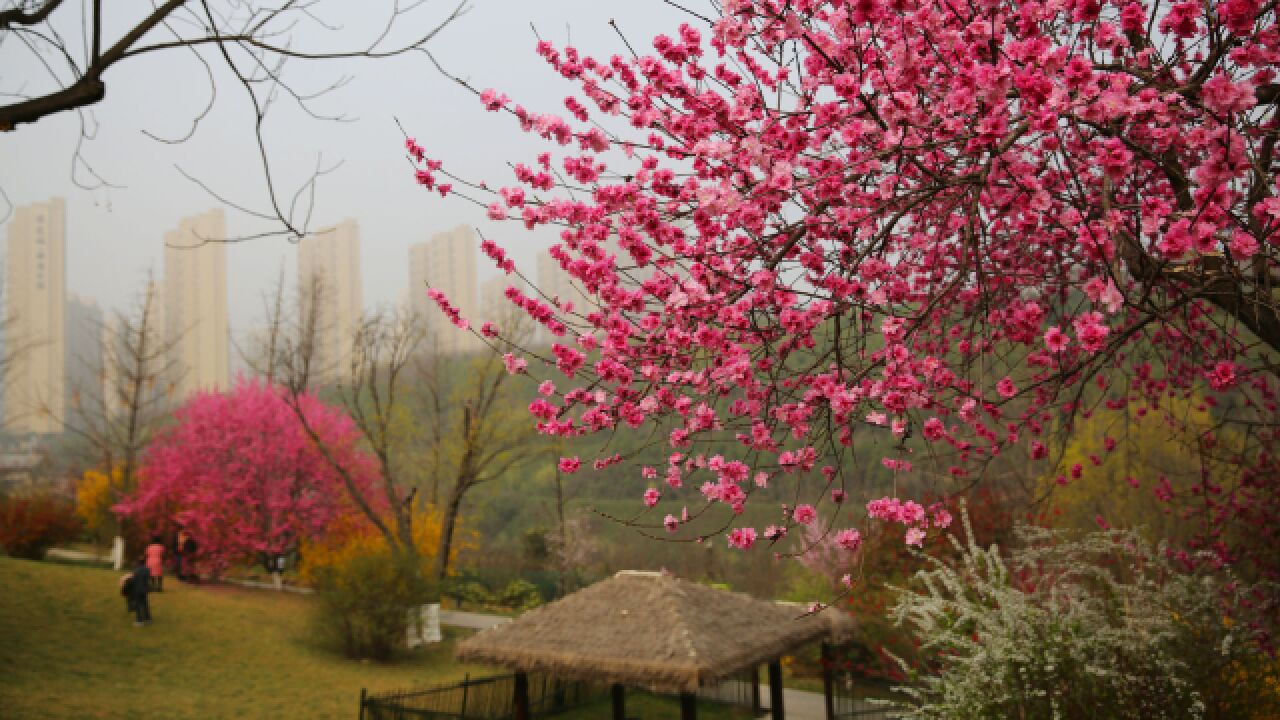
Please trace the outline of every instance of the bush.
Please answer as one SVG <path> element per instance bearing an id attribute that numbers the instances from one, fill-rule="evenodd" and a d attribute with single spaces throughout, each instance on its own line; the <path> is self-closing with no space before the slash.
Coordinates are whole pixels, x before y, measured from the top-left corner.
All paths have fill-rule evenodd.
<path id="1" fill-rule="evenodd" d="M 455 600 L 460 608 L 469 606 L 476 607 L 483 607 L 492 605 L 496 602 L 494 596 L 483 583 L 475 580 L 466 580 L 450 579 L 447 594 Z"/>
<path id="2" fill-rule="evenodd" d="M 438 588 L 432 579 L 432 570 L 437 555 L 441 516 L 434 508 L 425 505 L 414 508 L 412 535 L 417 555 L 413 560 L 390 550 L 384 537 L 363 515 L 353 511 L 340 516 L 327 527 L 324 536 L 304 538 L 300 550 L 299 578 L 314 587 L 321 600 L 320 620 L 326 633 L 336 635 L 348 656 L 384 660 L 390 658 L 394 650 L 405 645 L 409 610 L 426 603 L 438 601 Z M 453 546 L 454 553 L 467 544 L 460 538 Z"/>
<path id="3" fill-rule="evenodd" d="M 1163 548 L 1153 548 L 1134 532 L 1101 531 L 1076 539 L 1045 529 L 1021 528 L 1017 546 L 1006 558 L 995 547 L 981 548 L 969 537 L 966 544 L 954 540 L 958 558 L 927 560 L 933 567 L 917 574 L 917 589 L 899 590 L 893 618 L 914 629 L 926 666 L 903 691 L 912 699 L 900 709 L 910 718 L 1181 718 L 1228 717 L 1219 711 L 1255 703 L 1258 682 L 1241 682 L 1236 696 L 1223 687 L 1222 678 L 1243 663 L 1252 666 L 1264 657 L 1257 643 L 1260 617 L 1244 619 L 1247 592 L 1224 571 L 1187 573 L 1174 570 Z"/>
<path id="4" fill-rule="evenodd" d="M 522 611 L 534 608 L 542 603 L 542 597 L 534 584 L 524 579 L 517 579 L 511 581 L 499 594 L 498 600 L 501 605 L 515 610 Z"/>
<path id="5" fill-rule="evenodd" d="M 47 492 L 0 498 L 0 547 L 11 556 L 35 560 L 42 559 L 47 550 L 59 543 L 75 539 L 81 531 L 81 523 L 76 515 L 74 503 L 67 498 Z"/>
<path id="6" fill-rule="evenodd" d="M 337 634 L 345 653 L 350 657 L 386 660 L 405 644 L 409 610 L 431 600 L 434 589 L 420 562 L 393 553 L 385 548 L 348 554 L 339 561 L 314 570 L 314 581 L 320 607 L 320 621 L 329 634 Z"/>

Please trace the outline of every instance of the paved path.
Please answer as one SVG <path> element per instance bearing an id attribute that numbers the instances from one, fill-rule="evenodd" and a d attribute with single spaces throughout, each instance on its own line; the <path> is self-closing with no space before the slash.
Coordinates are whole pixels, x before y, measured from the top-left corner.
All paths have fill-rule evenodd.
<path id="1" fill-rule="evenodd" d="M 826 720 L 824 697 L 819 693 L 784 688 L 783 704 L 786 718 L 790 720 Z M 760 686 L 762 704 L 769 705 L 769 686 L 762 682 Z M 740 697 L 748 695 L 748 690 L 744 687 L 740 689 L 729 689 L 725 696 L 732 697 Z M 763 718 L 771 718 L 770 714 L 766 713 Z M 722 689 L 735 683 L 726 683 Z"/>
<path id="2" fill-rule="evenodd" d="M 475 629 L 484 629 L 509 622 L 511 618 L 487 614 L 457 611 L 441 610 L 440 615 L 440 621 L 442 625 Z"/>

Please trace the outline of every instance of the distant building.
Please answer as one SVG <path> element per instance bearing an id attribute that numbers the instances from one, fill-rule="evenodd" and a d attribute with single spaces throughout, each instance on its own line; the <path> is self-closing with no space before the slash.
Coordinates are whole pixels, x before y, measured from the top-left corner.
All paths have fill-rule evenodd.
<path id="1" fill-rule="evenodd" d="M 104 366 L 103 347 L 104 315 L 95 300 L 71 294 L 67 297 L 66 310 L 66 330 L 65 355 L 67 407 L 64 412 L 69 417 L 73 416 L 79 408 L 95 407 L 103 396 Z"/>
<path id="2" fill-rule="evenodd" d="M 537 259 L 537 285 L 541 300 L 550 303 L 559 303 L 562 308 L 571 308 L 571 313 L 557 312 L 567 324 L 571 325 L 572 317 L 585 315 L 593 310 L 594 306 L 586 295 L 579 289 L 579 285 L 560 265 L 558 261 L 547 252 L 542 252 Z M 539 326 L 534 338 L 539 342 L 550 343 L 553 337 L 545 327 Z"/>
<path id="3" fill-rule="evenodd" d="M 16 208 L 9 226 L 7 256 L 6 308 L 7 312 L 6 345 L 13 358 L 4 384 L 5 429 L 12 433 L 56 433 L 62 430 L 58 415 L 66 408 L 66 376 L 65 201 L 60 197 L 49 201 Z"/>
<path id="4" fill-rule="evenodd" d="M 352 357 L 352 342 L 363 318 L 362 282 L 360 268 L 360 241 L 358 224 L 353 220 L 346 220 L 337 225 L 304 238 L 298 246 L 298 282 L 300 311 L 305 317 L 313 297 L 317 300 L 317 344 L 313 367 L 318 369 L 317 380 L 323 384 L 332 384 L 346 376 Z"/>
<path id="5" fill-rule="evenodd" d="M 527 295 L 530 291 L 527 284 L 518 276 L 514 274 L 501 274 L 485 281 L 480 285 L 481 309 L 481 320 L 487 320 L 501 323 L 505 318 L 509 318 L 513 313 L 524 314 L 524 311 L 516 307 L 506 296 L 507 287 L 515 287 Z"/>
<path id="6" fill-rule="evenodd" d="M 164 313 L 166 325 L 166 340 L 172 347 L 176 394 L 179 401 L 200 390 L 226 390 L 230 384 L 230 363 L 226 272 L 225 221 L 222 210 L 211 211 L 183 219 L 177 229 L 165 233 L 164 290 Z"/>
<path id="7" fill-rule="evenodd" d="M 428 286 L 443 291 L 453 306 L 457 308 L 463 317 L 474 322 L 478 320 L 479 300 L 477 270 L 477 238 L 469 227 L 461 225 L 451 230 L 434 235 L 429 241 L 410 246 L 409 288 L 411 309 L 423 324 L 426 334 L 425 346 L 434 351 L 449 355 L 473 351 L 481 348 L 478 339 L 468 331 L 456 328 L 427 295 Z"/>

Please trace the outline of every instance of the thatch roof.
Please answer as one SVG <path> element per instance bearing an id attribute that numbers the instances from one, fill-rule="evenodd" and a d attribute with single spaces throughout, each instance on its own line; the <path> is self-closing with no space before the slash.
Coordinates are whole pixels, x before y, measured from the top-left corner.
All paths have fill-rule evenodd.
<path id="1" fill-rule="evenodd" d="M 660 574 L 625 571 L 571 595 L 531 611 L 512 622 L 481 631 L 457 645 L 458 660 L 502 666 L 514 670 L 669 691 L 691 691 L 787 653 L 807 643 L 833 635 L 834 622 L 844 629 L 848 618 L 832 610 L 808 616 L 802 610 Z"/>

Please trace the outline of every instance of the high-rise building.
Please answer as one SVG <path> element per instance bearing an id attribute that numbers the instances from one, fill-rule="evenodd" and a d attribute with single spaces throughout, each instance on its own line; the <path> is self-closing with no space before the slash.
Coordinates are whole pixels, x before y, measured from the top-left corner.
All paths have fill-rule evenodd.
<path id="1" fill-rule="evenodd" d="M 506 296 L 507 287 L 515 287 L 527 295 L 529 291 L 527 284 L 516 274 L 501 274 L 484 281 L 480 286 L 480 295 L 481 319 L 496 322 L 501 322 L 513 313 L 523 313 L 524 311 L 516 307 Z"/>
<path id="2" fill-rule="evenodd" d="M 304 238 L 298 246 L 298 274 L 299 308 L 304 318 L 311 312 L 311 303 L 315 301 L 316 344 L 313 368 L 317 368 L 317 380 L 328 385 L 344 377 L 350 365 L 353 340 L 363 318 L 362 283 L 360 269 L 360 241 L 358 224 L 353 220 L 345 220 L 337 225 Z"/>
<path id="3" fill-rule="evenodd" d="M 426 347 L 442 354 L 456 354 L 473 351 L 480 347 L 479 340 L 469 332 L 456 328 L 427 295 L 428 287 L 440 289 L 465 319 L 478 321 L 479 300 L 477 270 L 477 240 L 469 226 L 461 225 L 451 230 L 434 235 L 429 241 L 411 246 L 409 275 L 411 308 L 423 324 L 426 334 Z"/>
<path id="4" fill-rule="evenodd" d="M 11 359 L 4 381 L 5 427 L 15 433 L 53 433 L 62 431 L 59 415 L 65 410 L 66 333 L 65 248 L 65 201 L 60 197 L 49 201 L 16 208 L 9 227 L 7 255 L 6 310 L 7 314 L 6 343 Z"/>
<path id="5" fill-rule="evenodd" d="M 230 365 L 225 246 L 225 220 L 222 210 L 215 210 L 183 219 L 177 229 L 165 233 L 164 306 L 166 341 L 172 348 L 176 395 L 179 401 L 200 390 L 226 390 L 230 384 Z"/>
<path id="6" fill-rule="evenodd" d="M 563 311 L 557 313 L 567 325 L 573 325 L 573 318 L 585 315 L 595 309 L 589 299 L 581 290 L 569 273 L 562 268 L 557 260 L 545 251 L 537 256 L 537 287 L 543 301 L 559 303 Z M 537 341 L 548 343 L 554 339 L 546 328 L 539 326 L 534 337 Z"/>
<path id="7" fill-rule="evenodd" d="M 96 407 L 103 393 L 103 342 L 104 319 L 102 311 L 93 299 L 72 294 L 67 297 L 66 310 L 66 326 L 65 359 L 67 406 L 64 413 L 72 417 L 80 408 Z"/>

